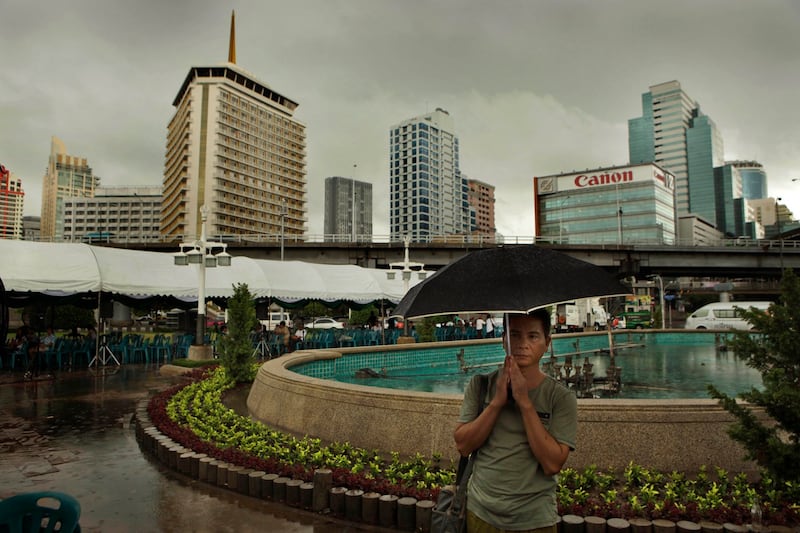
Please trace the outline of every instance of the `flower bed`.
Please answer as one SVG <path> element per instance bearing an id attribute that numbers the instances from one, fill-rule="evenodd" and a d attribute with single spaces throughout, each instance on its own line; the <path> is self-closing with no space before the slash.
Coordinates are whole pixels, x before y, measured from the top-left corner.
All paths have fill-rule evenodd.
<path id="1" fill-rule="evenodd" d="M 313 481 L 315 470 L 331 470 L 333 486 L 424 501 L 435 500 L 439 487 L 454 482 L 453 464 L 440 465 L 440 458 L 425 458 L 420 455 L 402 460 L 398 454 L 357 448 L 345 442 L 326 445 L 312 437 L 297 438 L 266 427 L 225 407 L 221 400 L 223 392 L 234 385 L 221 370 L 194 371 L 189 382 L 169 389 L 155 396 L 148 405 L 148 414 L 153 424 L 172 440 L 195 452 L 251 470 L 308 482 Z M 780 486 L 764 476 L 757 485 L 750 483 L 744 474 L 731 475 L 722 469 L 704 469 L 690 477 L 678 472 L 665 473 L 630 464 L 622 472 L 602 471 L 592 466 L 581 471 L 566 468 L 559 477 L 558 502 L 560 515 L 595 516 L 605 518 L 687 521 L 744 524 L 750 522 L 755 503 L 764 523 L 793 526 L 800 523 L 800 486 L 791 483 Z"/>

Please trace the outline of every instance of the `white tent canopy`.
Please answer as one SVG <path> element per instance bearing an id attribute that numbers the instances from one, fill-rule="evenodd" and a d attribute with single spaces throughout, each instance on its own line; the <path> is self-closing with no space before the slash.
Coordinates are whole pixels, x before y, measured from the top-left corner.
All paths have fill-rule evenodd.
<path id="1" fill-rule="evenodd" d="M 66 295 L 90 292 L 102 292 L 140 298 L 163 296 L 197 300 L 199 280 L 196 266 L 175 266 L 173 254 L 102 247 L 79 243 L 43 243 L 0 239 L 0 275 L 6 290 L 15 293 L 40 293 L 52 295 Z M 352 265 L 329 265 L 291 261 L 256 260 L 246 257 L 233 257 L 231 267 L 206 268 L 205 296 L 224 298 L 232 296 L 234 284 L 245 283 L 255 298 L 268 297 L 288 304 L 310 299 L 328 302 L 345 301 L 362 304 L 383 300 L 398 302 L 404 294 L 403 280 L 387 280 L 386 270 L 364 268 Z M 419 280 L 411 279 L 410 287 Z"/>

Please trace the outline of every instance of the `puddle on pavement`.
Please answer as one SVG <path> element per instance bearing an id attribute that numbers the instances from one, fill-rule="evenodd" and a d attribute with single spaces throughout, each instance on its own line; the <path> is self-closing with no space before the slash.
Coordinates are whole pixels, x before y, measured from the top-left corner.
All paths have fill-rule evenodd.
<path id="1" fill-rule="evenodd" d="M 159 376 L 153 367 L 130 365 L 93 376 L 87 372 L 61 373 L 50 380 L 22 381 L 6 373 L 0 382 L 0 498 L 23 492 L 54 490 L 66 492 L 77 498 L 82 507 L 81 526 L 83 532 L 198 531 L 280 531 L 310 533 L 356 532 L 365 530 L 356 525 L 337 522 L 323 516 L 248 497 L 192 480 L 166 469 L 139 449 L 130 420 L 139 400 L 178 382 L 180 378 Z M 246 415 L 247 388 L 241 388 L 226 394 L 226 405 Z"/>

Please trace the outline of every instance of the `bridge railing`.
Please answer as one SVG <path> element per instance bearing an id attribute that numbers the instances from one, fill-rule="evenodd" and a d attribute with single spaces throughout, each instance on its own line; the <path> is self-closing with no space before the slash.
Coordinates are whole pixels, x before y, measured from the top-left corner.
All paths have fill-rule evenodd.
<path id="1" fill-rule="evenodd" d="M 748 239 L 744 238 L 709 240 L 678 239 L 671 242 L 664 242 L 656 240 L 624 240 L 621 244 L 613 239 L 590 243 L 570 241 L 568 236 L 561 237 L 466 235 L 434 235 L 413 239 L 411 244 L 423 244 L 466 246 L 541 244 L 564 246 L 574 245 L 578 246 L 597 245 L 605 248 L 612 247 L 633 248 L 637 247 L 714 248 L 734 248 L 772 250 L 800 250 L 800 240 L 762 239 Z M 356 235 L 355 240 L 352 234 L 325 234 L 285 235 L 267 233 L 263 234 L 244 234 L 216 235 L 206 240 L 231 244 L 254 245 L 272 245 L 279 246 L 282 241 L 285 245 L 302 244 L 349 244 L 355 246 L 376 244 L 403 245 L 403 239 L 386 235 Z M 92 244 L 143 245 L 159 245 L 191 241 L 195 236 L 185 235 L 179 236 L 152 236 L 133 239 L 121 235 L 90 239 L 62 239 L 57 242 L 79 242 Z"/>

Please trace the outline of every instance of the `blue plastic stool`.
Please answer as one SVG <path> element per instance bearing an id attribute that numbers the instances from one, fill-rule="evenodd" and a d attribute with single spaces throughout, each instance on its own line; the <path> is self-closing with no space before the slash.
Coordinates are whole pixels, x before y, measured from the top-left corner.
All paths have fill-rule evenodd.
<path id="1" fill-rule="evenodd" d="M 70 495 L 58 492 L 48 491 L 41 491 L 16 495 L 0 501 L 0 530 L 6 530 L 10 533 L 25 533 L 44 532 L 51 533 L 55 531 L 67 533 L 79 533 L 80 503 Z"/>

